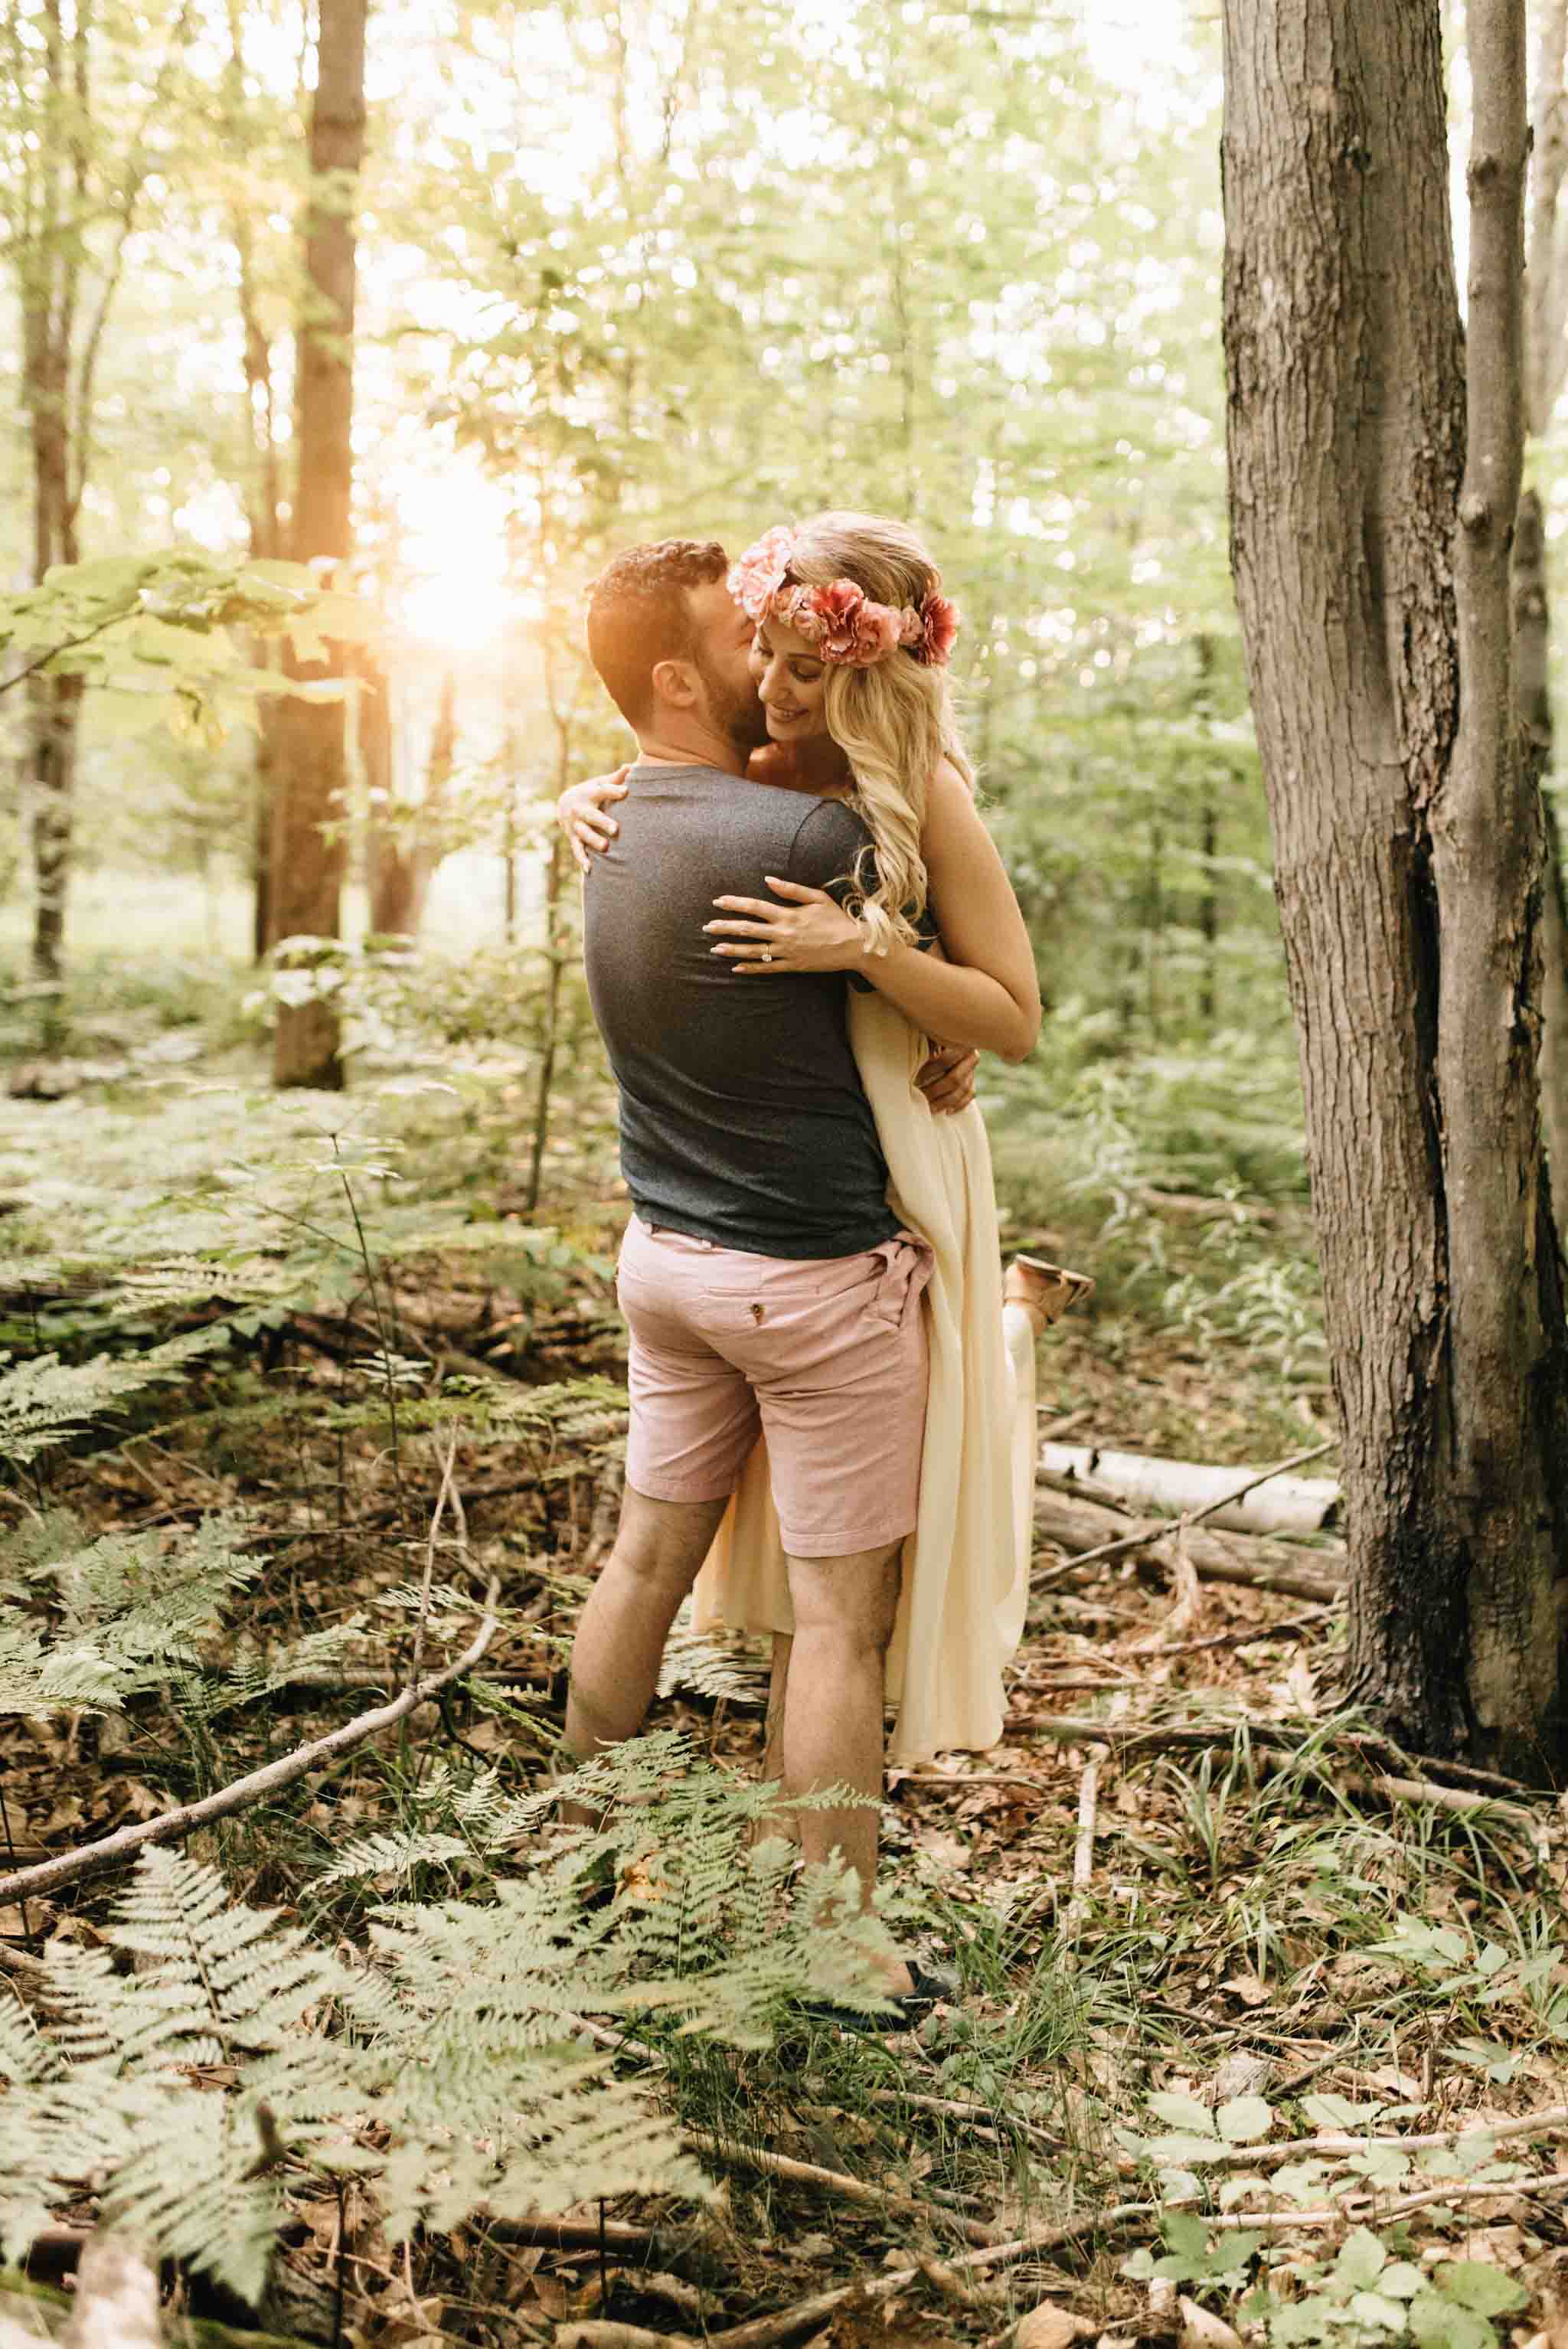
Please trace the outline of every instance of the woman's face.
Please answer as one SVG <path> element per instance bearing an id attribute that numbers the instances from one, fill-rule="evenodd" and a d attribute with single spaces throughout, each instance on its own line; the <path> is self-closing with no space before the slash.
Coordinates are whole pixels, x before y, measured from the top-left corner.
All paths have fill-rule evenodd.
<path id="1" fill-rule="evenodd" d="M 757 627 L 750 652 L 750 671 L 764 708 L 769 740 L 791 743 L 827 734 L 826 667 L 807 638 L 773 618 L 765 618 Z"/>

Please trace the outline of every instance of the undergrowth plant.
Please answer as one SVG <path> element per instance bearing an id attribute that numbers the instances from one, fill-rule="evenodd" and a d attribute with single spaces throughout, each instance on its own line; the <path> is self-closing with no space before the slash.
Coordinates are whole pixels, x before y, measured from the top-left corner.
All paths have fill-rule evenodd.
<path id="1" fill-rule="evenodd" d="M 835 1867 L 797 1872 L 791 1846 L 758 1833 L 769 1792 L 703 1765 L 684 1741 L 665 1733 L 597 1760 L 558 1791 L 608 1807 L 597 1833 L 545 1837 L 558 1790 L 515 1799 L 477 1782 L 461 1806 L 463 1857 L 484 1862 L 482 1888 L 438 1900 L 383 1899 L 358 1950 L 233 1899 L 220 1873 L 181 1854 L 149 1850 L 94 1948 L 49 1942 L 24 2013 L 0 2011 L 0 2230 L 8 2256 L 20 2257 L 62 2199 L 89 2195 L 104 2218 L 219 2278 L 253 2302 L 263 2288 L 285 2178 L 372 2178 L 388 2236 L 449 2229 L 480 2213 L 517 2218 L 622 2191 L 708 2192 L 655 2076 L 620 2079 L 604 2031 L 638 2031 L 645 2049 L 766 2045 L 793 2000 L 839 1996 L 878 2004 L 872 1958 L 890 1947 L 882 1927 L 859 1914 L 850 1877 Z M 364 1870 L 396 1889 L 418 1865 L 451 1863 L 455 1838 L 435 1836 L 389 1847 L 364 1840 L 329 1875 Z"/>

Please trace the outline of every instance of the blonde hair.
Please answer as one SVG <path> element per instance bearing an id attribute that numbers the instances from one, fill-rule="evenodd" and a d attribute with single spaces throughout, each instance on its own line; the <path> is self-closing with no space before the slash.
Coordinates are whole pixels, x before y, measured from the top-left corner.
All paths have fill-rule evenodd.
<path id="1" fill-rule="evenodd" d="M 824 707 L 828 730 L 851 762 L 857 806 L 872 836 L 858 863 L 849 908 L 861 927 L 866 951 L 879 953 L 916 937 L 915 922 L 925 908 L 929 884 L 921 845 L 930 781 L 945 757 L 973 791 L 975 773 L 959 735 L 947 670 L 897 649 L 868 667 L 829 665 Z M 939 585 L 940 574 L 913 529 L 898 520 L 836 511 L 820 514 L 800 525 L 789 553 L 789 577 L 810 587 L 824 587 L 847 577 L 875 603 L 918 609 Z"/>

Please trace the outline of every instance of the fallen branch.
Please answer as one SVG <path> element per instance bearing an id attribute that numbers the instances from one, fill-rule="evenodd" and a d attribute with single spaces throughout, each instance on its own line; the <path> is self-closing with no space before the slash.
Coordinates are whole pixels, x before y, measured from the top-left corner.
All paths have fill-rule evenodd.
<path id="1" fill-rule="evenodd" d="M 1346 2154 L 1381 2146 L 1409 2152 L 1482 2146 L 1568 2127 L 1568 2106 L 1558 2106 L 1489 2127 L 1475 2125 L 1458 2129 L 1414 2135 L 1376 2132 L 1326 2131 L 1311 2137 L 1266 2145 L 1228 2146 L 1204 2157 L 1203 2168 L 1249 2167 L 1317 2154 Z"/>
<path id="2" fill-rule="evenodd" d="M 1225 1751 L 1232 1746 L 1238 1732 L 1244 1732 L 1255 1745 L 1286 1753 L 1300 1750 L 1315 1733 L 1243 1717 L 1212 1727 L 1181 1723 L 1120 1726 L 1109 1719 L 1096 1720 L 1063 1714 L 1010 1715 L 1006 1724 L 1010 1733 L 1035 1735 L 1070 1744 L 1109 1744 L 1119 1757 L 1161 1751 Z M 1401 1757 L 1435 1770 L 1451 1769 L 1458 1775 L 1486 1782 L 1480 1791 L 1449 1787 L 1431 1781 L 1380 1772 L 1337 1782 L 1393 1799 L 1428 1802 L 1438 1807 L 1467 1814 L 1482 1809 L 1538 1833 L 1543 1816 L 1506 1796 L 1531 1793 L 1521 1782 L 1445 1762 L 1441 1757 Z M 1377 1737 L 1346 1730 L 1334 1740 L 1368 1759 L 1398 1752 Z"/>
<path id="3" fill-rule="evenodd" d="M 1345 1591 L 1344 1573 L 1331 1555 L 1256 1537 L 1187 1529 L 1188 1553 L 1201 1579 L 1257 1588 L 1327 1606 L 1341 1601 Z M 1034 1590 L 1048 1589 L 1092 1562 L 1124 1553 L 1146 1553 L 1157 1559 L 1181 1523 L 1180 1519 L 1131 1519 L 1114 1510 L 1043 1482 L 1037 1485 L 1034 1506 L 1035 1530 L 1043 1540 L 1073 1555 L 1031 1578 Z"/>
<path id="4" fill-rule="evenodd" d="M 205 1798 L 144 1822 L 139 1822 L 50 1860 L 0 1877 L 0 1904 L 51 1890 L 127 1858 L 145 1846 L 177 1838 L 269 1796 L 394 1724 L 470 1671 L 485 1654 L 497 1628 L 498 1578 L 492 1577 L 485 1601 L 485 1616 L 476 1638 L 459 1658 L 438 1673 L 408 1688 L 387 1704 L 366 1713 Z"/>
<path id="5" fill-rule="evenodd" d="M 704 2131 L 686 2130 L 686 2139 L 695 2148 L 718 2160 L 739 2163 L 789 2182 L 810 2186 L 868 2208 L 934 2220 L 940 2219 L 960 2229 L 971 2243 L 995 2245 L 996 2229 L 948 2211 L 933 2203 L 872 2185 L 850 2175 L 718 2137 Z"/>

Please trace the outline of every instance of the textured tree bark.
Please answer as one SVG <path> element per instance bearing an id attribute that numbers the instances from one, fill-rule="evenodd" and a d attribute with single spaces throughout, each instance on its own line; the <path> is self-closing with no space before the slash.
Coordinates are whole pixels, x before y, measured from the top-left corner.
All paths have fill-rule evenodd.
<path id="1" fill-rule="evenodd" d="M 1537 438 L 1547 433 L 1568 361 L 1568 244 L 1559 226 L 1560 199 L 1568 165 L 1568 103 L 1563 84 L 1568 55 L 1568 0 L 1544 0 L 1540 11 L 1528 220 L 1525 368 L 1527 431 Z M 1541 1019 L 1538 1061 L 1542 1114 L 1560 1245 L 1568 1249 L 1568 905 L 1559 829 L 1551 795 L 1543 795 L 1544 864 L 1542 895 Z M 1543 776 L 1551 762 L 1552 728 L 1548 674 L 1550 622 L 1542 517 L 1539 500 L 1531 490 L 1520 501 L 1513 563 L 1516 699 L 1526 742 L 1537 773 Z"/>
<path id="2" fill-rule="evenodd" d="M 1233 565 L 1275 845 L 1276 887 L 1297 1028 L 1330 1347 L 1346 1442 L 1346 1520 L 1351 1566 L 1349 1685 L 1418 1751 L 1474 1750 L 1520 1768 L 1553 1768 L 1562 1744 L 1553 1584 L 1568 1567 L 1561 1468 L 1568 1451 L 1562 1294 L 1550 1232 L 1532 1076 L 1539 840 L 1512 726 L 1505 564 L 1517 483 L 1520 208 L 1524 150 L 1522 0 L 1472 0 L 1469 19 L 1479 94 L 1470 337 L 1475 418 L 1460 547 L 1454 544 L 1465 449 L 1465 378 L 1448 210 L 1446 129 L 1438 0 L 1225 0 L 1225 305 Z"/>
<path id="3" fill-rule="evenodd" d="M 1440 1094 L 1450 1288 L 1447 1372 L 1451 1392 L 1448 1502 L 1469 1556 L 1469 1698 L 1480 1730 L 1536 1735 L 1547 1748 L 1562 1737 L 1555 1570 L 1568 1575 L 1568 1423 L 1560 1265 L 1541 1132 L 1536 1067 L 1541 970 L 1540 919 L 1543 844 L 1540 790 L 1518 726 L 1513 687 L 1510 564 L 1523 456 L 1523 206 L 1528 145 L 1524 0 L 1470 0 L 1467 25 L 1473 84 L 1467 337 L 1468 446 L 1453 554 L 1461 705 L 1449 770 L 1430 817 L 1441 950 L 1436 1075 Z"/>
<path id="4" fill-rule="evenodd" d="M 335 569 L 349 556 L 353 460 L 351 441 L 356 274 L 354 191 L 364 152 L 366 0 L 320 0 L 316 82 L 310 129 L 311 194 L 304 243 L 305 306 L 301 324 L 296 395 L 297 485 L 293 522 L 294 559 Z M 271 880 L 272 927 L 275 939 L 338 936 L 345 854 L 341 828 L 346 775 L 346 713 L 341 701 L 307 701 L 290 695 L 279 702 Z M 273 1078 L 278 1086 L 340 1087 L 339 1022 L 330 996 L 279 1005 Z M 303 661 L 291 648 L 284 657 L 284 672 L 298 682 L 317 682 L 332 675 L 332 663 Z"/>
<path id="5" fill-rule="evenodd" d="M 1526 427 L 1532 435 L 1544 435 L 1568 369 L 1568 242 L 1558 223 L 1559 201 L 1568 165 L 1568 105 L 1563 88 L 1568 45 L 1568 0 L 1542 0 L 1538 42 L 1529 225 L 1527 305 Z"/>
<path id="6" fill-rule="evenodd" d="M 1542 898 L 1542 987 L 1538 1067 L 1542 1122 L 1560 1244 L 1568 1247 L 1568 905 L 1565 902 L 1561 842 L 1552 798 L 1543 794 L 1542 811 L 1544 843 Z M 1536 492 L 1524 491 L 1517 513 L 1511 572 L 1516 705 L 1526 753 L 1537 776 L 1544 773 L 1552 762 L 1553 720 L 1549 685 L 1550 617 L 1542 510 Z"/>

